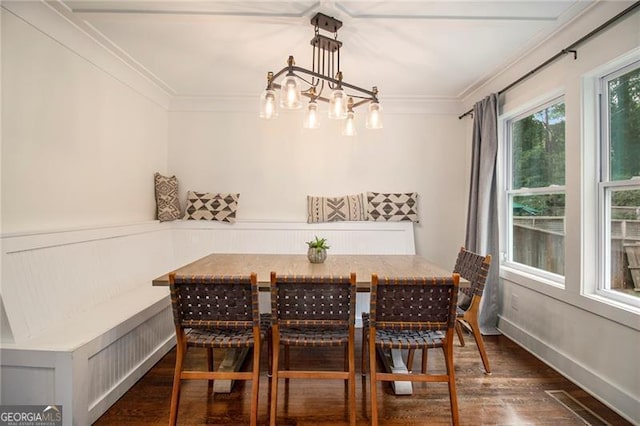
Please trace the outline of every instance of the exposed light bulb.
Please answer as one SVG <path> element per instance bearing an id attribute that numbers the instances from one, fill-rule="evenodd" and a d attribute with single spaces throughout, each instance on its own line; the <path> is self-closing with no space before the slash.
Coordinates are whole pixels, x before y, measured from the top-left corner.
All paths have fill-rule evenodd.
<path id="1" fill-rule="evenodd" d="M 288 109 L 299 109 L 302 105 L 301 100 L 301 96 L 300 87 L 297 78 L 292 74 L 285 77 L 281 85 L 281 92 L 282 90 L 281 99 L 281 107 Z"/>
<path id="2" fill-rule="evenodd" d="M 344 90 L 338 89 L 332 92 L 330 97 L 329 106 L 329 119 L 345 119 L 347 116 L 347 96 Z"/>
<path id="3" fill-rule="evenodd" d="M 276 118 L 278 115 L 276 99 L 276 95 L 275 91 L 271 89 L 268 89 L 263 92 L 261 98 L 260 117 L 262 118 L 269 119 Z"/>
<path id="4" fill-rule="evenodd" d="M 371 102 L 369 106 L 366 123 L 366 128 L 371 129 L 382 129 L 383 125 L 381 111 L 382 113 L 382 108 L 379 103 L 375 102 Z"/>
<path id="5" fill-rule="evenodd" d="M 316 129 L 319 127 L 318 106 L 314 99 L 309 102 L 305 116 L 304 122 L 303 124 L 304 128 L 312 129 Z"/>
<path id="6" fill-rule="evenodd" d="M 343 129 L 342 134 L 346 136 L 356 136 L 357 132 L 355 126 L 354 113 L 353 111 L 349 111 L 347 115 L 347 119 L 345 120 L 345 124 Z"/>

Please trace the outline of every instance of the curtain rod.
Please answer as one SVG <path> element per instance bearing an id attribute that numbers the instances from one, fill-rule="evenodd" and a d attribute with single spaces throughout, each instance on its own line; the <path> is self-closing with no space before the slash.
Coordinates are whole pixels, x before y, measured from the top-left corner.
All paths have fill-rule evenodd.
<path id="1" fill-rule="evenodd" d="M 563 49 L 552 57 L 547 60 L 519 78 L 502 89 L 497 92 L 498 96 L 510 89 L 524 80 L 528 78 L 543 68 L 554 62 L 568 53 L 573 53 L 574 57 L 574 60 L 577 59 L 577 52 L 576 47 L 608 27 L 612 24 L 631 12 L 635 9 L 640 6 L 640 1 L 637 1 L 629 7 L 618 14 L 567 47 Z M 460 119 L 473 114 L 473 108 L 458 117 Z"/>

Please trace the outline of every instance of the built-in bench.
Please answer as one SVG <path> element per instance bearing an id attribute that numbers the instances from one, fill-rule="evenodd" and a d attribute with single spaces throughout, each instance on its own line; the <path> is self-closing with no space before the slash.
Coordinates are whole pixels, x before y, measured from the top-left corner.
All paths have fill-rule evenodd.
<path id="1" fill-rule="evenodd" d="M 98 228 L 2 236 L 2 288 L 0 310 L 2 328 L 0 404 L 62 404 L 64 424 L 88 425 L 97 419 L 174 345 L 174 330 L 168 288 L 151 286 L 151 279 L 212 252 L 243 253 L 306 253 L 306 242 L 317 234 L 330 240 L 332 254 L 414 254 L 415 250 L 412 222 L 342 222 L 317 224 L 266 222 L 240 222 L 233 224 L 199 221 L 181 221 L 162 223 L 154 222 Z"/>

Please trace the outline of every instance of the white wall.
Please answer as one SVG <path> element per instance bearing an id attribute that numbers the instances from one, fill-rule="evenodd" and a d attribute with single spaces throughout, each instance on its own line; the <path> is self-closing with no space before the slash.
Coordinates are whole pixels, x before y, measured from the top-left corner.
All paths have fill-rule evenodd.
<path id="1" fill-rule="evenodd" d="M 589 295 L 595 281 L 594 266 L 596 262 L 593 237 L 597 228 L 588 215 L 590 191 L 582 182 L 582 172 L 589 173 L 595 166 L 584 153 L 593 150 L 594 139 L 587 132 L 583 133 L 584 122 L 581 83 L 585 74 L 631 50 L 640 48 L 640 10 L 578 48 L 578 60 L 568 55 L 501 95 L 501 114 L 508 115 L 551 93 L 564 93 L 566 109 L 566 219 L 565 289 L 545 284 L 505 268 L 501 269 L 502 280 L 500 330 L 522 344 L 532 352 L 632 421 L 640 421 L 640 371 L 638 364 L 640 341 L 640 311 L 603 302 Z M 582 17 L 531 54 L 469 97 L 467 105 L 493 91 L 499 90 L 629 6 L 632 2 L 607 2 L 597 4 Z"/>
<path id="2" fill-rule="evenodd" d="M 154 219 L 155 209 L 153 186 L 153 172 L 165 170 L 167 150 L 167 113 L 165 108 L 142 95 L 107 71 L 82 50 L 63 43 L 55 31 L 34 28 L 32 23 L 3 8 L 2 13 L 2 130 L 1 229 L 4 233 L 121 223 Z M 31 3 L 33 9 L 52 14 L 43 4 Z"/>
<path id="3" fill-rule="evenodd" d="M 341 136 L 338 124 L 325 119 L 317 133 L 303 130 L 300 123 L 302 112 L 282 113 L 278 121 L 266 122 L 257 118 L 257 100 L 243 100 L 229 112 L 178 108 L 169 113 L 161 102 L 123 69 L 115 58 L 106 57 L 99 47 L 78 28 L 69 29 L 68 23 L 44 3 L 8 2 L 2 10 L 2 193 L 2 233 L 133 222 L 154 219 L 153 172 L 158 171 L 179 176 L 183 204 L 187 189 L 241 193 L 239 220 L 306 220 L 305 195 L 339 195 L 368 191 L 419 192 L 421 223 L 416 225 L 417 251 L 444 265 L 452 265 L 457 251 L 463 241 L 468 173 L 466 167 L 468 149 L 463 126 L 456 116 L 460 109 L 457 102 L 428 102 L 427 108 L 414 100 L 395 102 L 401 108 L 386 107 L 384 131 L 369 131 L 359 122 L 359 136 L 353 139 Z"/>
<path id="4" fill-rule="evenodd" d="M 0 225 L 3 233 L 148 220 L 154 216 L 152 173 L 156 170 L 179 176 L 183 203 L 186 190 L 241 193 L 239 219 L 305 221 L 305 195 L 340 195 L 363 191 L 418 191 L 421 224 L 416 225 L 417 252 L 447 266 L 452 264 L 464 234 L 471 120 L 459 121 L 456 116 L 489 92 L 499 90 L 626 7 L 631 2 L 601 2 L 539 48 L 464 99 L 465 108 L 407 112 L 386 107 L 385 128 L 382 132 L 367 131 L 360 125 L 357 139 L 342 138 L 335 123 L 325 121 L 317 134 L 302 130 L 300 113 L 282 114 L 277 122 L 264 122 L 257 119 L 257 100 L 232 109 L 174 108 L 167 114 L 166 106 L 135 81 L 116 60 L 41 2 L 3 3 L 1 26 L 2 129 Z M 574 61 L 568 56 L 503 95 L 501 112 L 517 109 L 541 94 L 562 88 L 566 92 L 567 118 L 567 244 L 565 289 L 552 288 L 503 271 L 501 329 L 630 419 L 640 419 L 640 370 L 637 366 L 640 322 L 638 315 L 594 302 L 581 294 L 582 284 L 594 278 L 585 274 L 581 232 L 585 225 L 580 208 L 583 202 L 581 175 L 583 142 L 580 125 L 580 77 L 592 68 L 640 45 L 640 13 L 579 48 L 579 59 Z M 520 302 L 517 312 L 510 304 L 514 293 Z"/>
<path id="5" fill-rule="evenodd" d="M 464 127 L 454 114 L 419 113 L 413 114 L 385 113 L 383 131 L 366 130 L 361 122 L 356 137 L 351 139 L 340 134 L 339 123 L 324 118 L 320 129 L 314 131 L 302 129 L 302 111 L 281 112 L 279 119 L 269 121 L 258 118 L 256 102 L 232 112 L 200 111 L 171 112 L 169 120 L 169 172 L 178 176 L 182 203 L 188 190 L 207 192 L 240 192 L 238 220 L 306 221 L 306 195 L 335 196 L 369 191 L 394 192 L 419 192 L 419 223 L 415 227 L 417 252 L 445 265 L 453 267 L 455 256 L 464 239 L 468 173 L 466 169 Z"/>

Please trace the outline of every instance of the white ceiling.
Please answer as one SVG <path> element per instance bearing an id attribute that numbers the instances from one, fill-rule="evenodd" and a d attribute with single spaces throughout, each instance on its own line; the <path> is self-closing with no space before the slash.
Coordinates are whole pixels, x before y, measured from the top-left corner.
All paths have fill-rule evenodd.
<path id="1" fill-rule="evenodd" d="M 181 0 L 159 1 L 99 1 L 62 0 L 52 5 L 172 96 L 200 97 L 255 96 L 264 88 L 268 71 L 278 71 L 285 66 L 288 55 L 294 55 L 299 66 L 311 69 L 312 49 L 309 43 L 315 32 L 309 20 L 318 12 L 335 17 L 344 23 L 337 36 L 342 43 L 341 64 L 345 81 L 368 89 L 375 85 L 380 89 L 380 97 L 461 98 L 490 78 L 495 73 L 519 58 L 592 4 L 593 0 L 411 1 L 201 1 Z"/>

